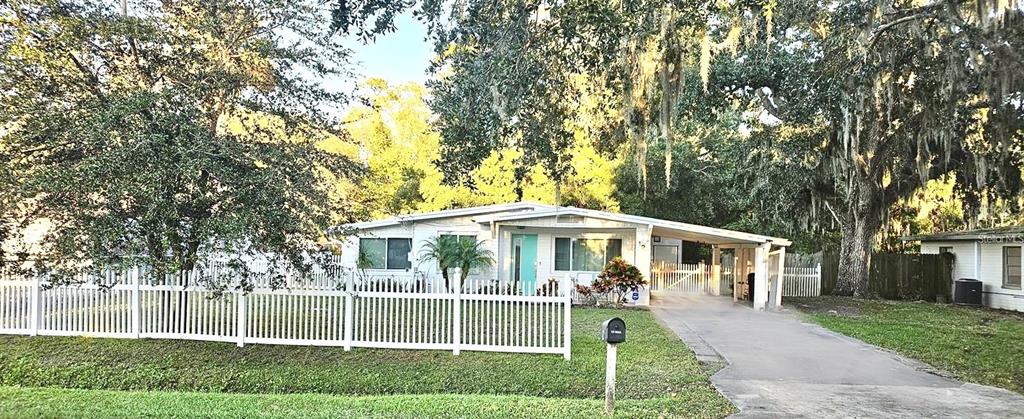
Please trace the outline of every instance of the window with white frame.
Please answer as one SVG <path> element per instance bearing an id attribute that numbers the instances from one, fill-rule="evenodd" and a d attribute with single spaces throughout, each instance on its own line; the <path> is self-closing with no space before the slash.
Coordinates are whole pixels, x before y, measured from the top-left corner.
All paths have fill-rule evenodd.
<path id="1" fill-rule="evenodd" d="M 951 246 L 940 246 L 938 250 L 939 250 L 939 254 L 949 254 L 953 253 L 953 247 Z"/>
<path id="2" fill-rule="evenodd" d="M 1021 277 L 1022 255 L 1020 246 L 1005 246 L 1003 249 L 1003 286 L 1009 288 L 1021 288 Z"/>
<path id="3" fill-rule="evenodd" d="M 409 238 L 360 238 L 359 244 L 360 260 L 361 267 L 372 269 L 406 270 L 412 267 L 410 256 L 413 241 Z"/>
<path id="4" fill-rule="evenodd" d="M 622 255 L 622 239 L 573 239 L 560 237 L 555 239 L 555 261 L 554 265 L 555 271 L 601 271 L 607 262 Z"/>
<path id="5" fill-rule="evenodd" d="M 448 240 L 453 238 L 459 242 L 475 243 L 477 236 L 472 234 L 457 234 L 453 233 L 451 234 L 441 234 L 440 237 L 443 240 Z"/>

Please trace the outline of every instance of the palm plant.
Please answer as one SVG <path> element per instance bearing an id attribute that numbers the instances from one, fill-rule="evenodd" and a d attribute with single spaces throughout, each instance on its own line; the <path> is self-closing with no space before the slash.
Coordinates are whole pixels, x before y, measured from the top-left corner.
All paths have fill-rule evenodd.
<path id="1" fill-rule="evenodd" d="M 362 249 L 360 249 L 358 253 L 356 263 L 356 267 L 359 273 L 361 279 L 366 279 L 366 269 L 372 268 L 372 261 L 370 258 L 369 254 Z"/>
<path id="2" fill-rule="evenodd" d="M 495 262 L 492 252 L 485 247 L 484 242 L 476 239 L 468 240 L 460 240 L 454 236 L 444 235 L 428 239 L 421 249 L 420 259 L 426 261 L 433 261 L 437 263 L 447 290 L 452 291 L 450 269 L 460 269 L 460 283 L 464 284 L 471 270 L 479 268 L 492 266 Z"/>
<path id="3" fill-rule="evenodd" d="M 465 287 L 466 280 L 471 270 L 481 268 L 492 266 L 495 262 L 492 252 L 484 246 L 484 241 L 474 239 L 472 240 L 462 240 L 458 241 L 456 247 L 457 251 L 454 260 L 455 264 L 460 270 L 460 283 Z"/>
<path id="4" fill-rule="evenodd" d="M 450 269 L 459 266 L 455 263 L 455 258 L 459 251 L 459 247 L 458 240 L 452 236 L 443 235 L 428 239 L 422 247 L 421 252 L 420 259 L 424 261 L 435 261 L 438 265 L 438 267 L 444 280 L 446 289 L 450 291 Z"/>

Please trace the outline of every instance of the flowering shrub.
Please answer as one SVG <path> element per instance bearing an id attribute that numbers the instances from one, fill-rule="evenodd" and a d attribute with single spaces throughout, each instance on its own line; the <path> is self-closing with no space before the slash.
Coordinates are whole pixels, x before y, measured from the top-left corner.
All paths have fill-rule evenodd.
<path id="1" fill-rule="evenodd" d="M 637 291 L 647 283 L 642 274 L 636 266 L 628 263 L 621 258 L 615 258 L 608 262 L 600 274 L 594 280 L 590 287 L 593 293 L 613 297 L 613 304 L 621 304 L 627 301 L 625 296 L 632 292 Z"/>
<path id="2" fill-rule="evenodd" d="M 583 284 L 575 284 L 575 290 L 577 295 L 574 303 L 585 306 L 592 306 L 597 304 L 597 299 L 591 287 Z"/>

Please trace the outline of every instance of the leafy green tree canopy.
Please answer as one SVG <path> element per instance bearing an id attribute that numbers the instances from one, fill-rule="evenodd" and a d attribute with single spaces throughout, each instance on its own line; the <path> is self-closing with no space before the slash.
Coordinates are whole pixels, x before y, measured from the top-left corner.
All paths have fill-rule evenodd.
<path id="1" fill-rule="evenodd" d="M 344 139 L 329 111 L 345 102 L 345 95 L 321 88 L 323 77 L 343 77 L 348 54 L 331 28 L 331 16 L 317 2 L 243 1 L 132 1 L 126 13 L 107 1 L 15 0 L 0 4 L 0 149 L 0 212 L 4 221 L 0 235 L 16 240 L 22 225 L 42 219 L 51 225 L 40 244 L 15 251 L 41 259 L 44 268 L 67 273 L 91 262 L 93 266 L 140 262 L 152 266 L 158 281 L 163 274 L 191 268 L 205 255 L 222 251 L 238 256 L 272 251 L 294 267 L 304 268 L 303 251 L 312 250 L 326 225 L 346 219 L 346 206 L 334 192 L 332 179 L 353 177 L 360 171 L 359 165 L 340 155 L 324 151 L 323 143 Z"/>

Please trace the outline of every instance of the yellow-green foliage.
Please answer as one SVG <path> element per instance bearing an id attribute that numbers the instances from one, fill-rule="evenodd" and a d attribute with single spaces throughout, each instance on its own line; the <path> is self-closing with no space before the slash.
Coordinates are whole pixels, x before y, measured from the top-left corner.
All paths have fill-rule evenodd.
<path id="1" fill-rule="evenodd" d="M 556 182 L 541 164 L 534 164 L 522 169 L 524 152 L 520 149 L 511 147 L 495 150 L 470 172 L 470 178 L 455 186 L 446 183 L 437 162 L 441 157 L 441 136 L 431 124 L 432 114 L 424 99 L 427 93 L 423 86 L 413 83 L 391 86 L 379 78 L 366 81 L 368 105 L 355 108 L 346 116 L 347 130 L 359 150 L 355 152 L 368 168 L 368 173 L 356 185 L 339 185 L 345 195 L 352 197 L 365 217 L 374 218 L 397 214 L 442 210 L 448 208 L 513 202 L 518 200 L 517 190 L 522 190 L 522 200 L 552 204 L 556 203 Z M 615 187 L 614 174 L 620 162 L 601 156 L 591 143 L 589 132 L 593 121 L 573 121 L 574 145 L 571 154 L 571 170 L 561 184 L 561 204 L 616 211 L 620 208 L 614 197 Z"/>
<path id="2" fill-rule="evenodd" d="M 356 193 L 366 215 L 373 217 L 414 212 L 433 211 L 472 203 L 468 188 L 443 184 L 443 175 L 435 163 L 440 155 L 440 135 L 430 124 L 431 113 L 424 99 L 426 91 L 423 86 L 413 83 L 391 86 L 381 79 L 371 79 L 366 83 L 370 91 L 369 105 L 353 109 L 346 118 L 348 131 L 360 148 L 361 157 L 369 168 Z"/>
<path id="3" fill-rule="evenodd" d="M 471 178 L 475 187 L 476 201 L 481 204 L 493 204 L 517 201 L 516 188 L 519 183 L 516 178 L 516 172 L 524 153 L 518 149 L 507 148 L 494 151 L 471 173 Z M 548 203 L 554 203 L 555 193 L 554 183 L 538 164 L 528 169 L 521 183 L 524 200 Z"/>
<path id="4" fill-rule="evenodd" d="M 563 183 L 562 194 L 571 202 L 588 208 L 615 211 L 619 211 L 619 204 L 614 195 L 616 190 L 615 173 L 621 160 L 610 160 L 599 154 L 597 150 L 587 141 L 581 138 L 577 138 L 577 143 L 572 152 L 572 160 L 573 174 Z"/>
<path id="5" fill-rule="evenodd" d="M 613 196 L 616 189 L 614 175 L 619 162 L 602 157 L 590 143 L 582 138 L 577 138 L 577 142 L 571 153 L 571 170 L 561 183 L 561 197 L 560 204 L 581 206 L 588 208 L 616 211 L 620 208 L 617 201 Z M 475 202 L 482 204 L 490 204 L 516 201 L 515 189 L 517 185 L 515 173 L 523 153 L 517 149 L 508 148 L 492 152 L 471 175 L 475 190 Z M 535 164 L 528 168 L 521 182 L 523 200 L 552 204 L 556 203 L 556 183 L 548 174 L 541 165 Z"/>

